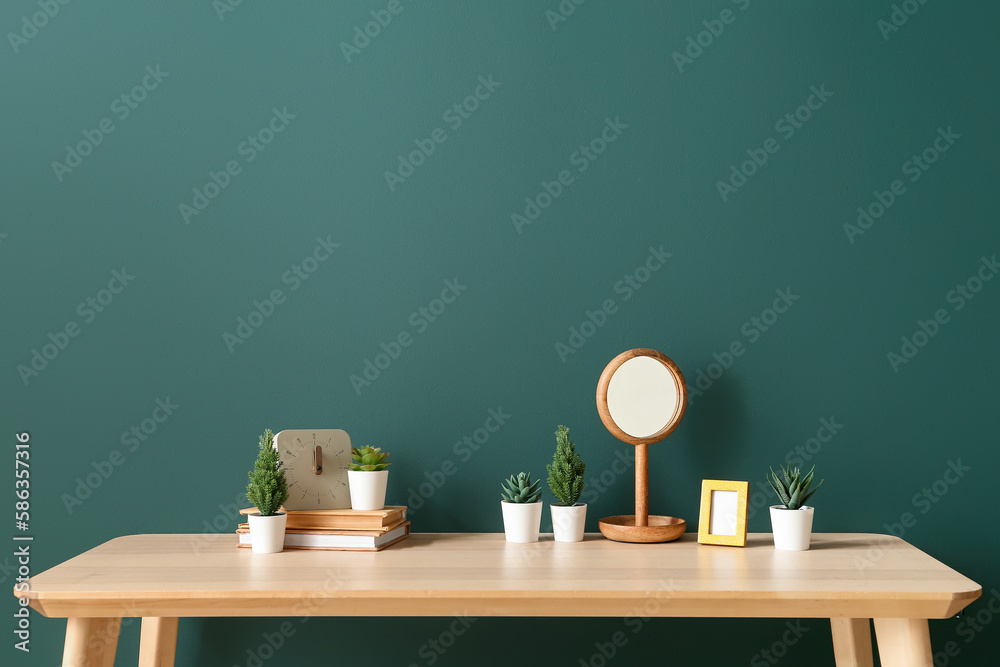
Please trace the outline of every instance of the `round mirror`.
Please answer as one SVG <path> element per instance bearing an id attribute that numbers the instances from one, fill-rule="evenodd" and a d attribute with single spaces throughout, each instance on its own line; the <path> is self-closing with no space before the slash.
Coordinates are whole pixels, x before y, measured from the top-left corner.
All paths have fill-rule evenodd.
<path id="1" fill-rule="evenodd" d="M 686 531 L 686 520 L 670 516 L 650 515 L 648 511 L 648 445 L 666 438 L 678 425 L 686 409 L 687 391 L 683 376 L 672 360 L 655 350 L 640 348 L 624 352 L 610 362 L 601 375 L 597 389 L 597 406 L 601 419 L 610 432 L 622 441 L 635 445 L 635 514 L 605 517 L 598 522 L 603 536 L 613 540 L 633 543 L 674 541 Z"/>
<path id="2" fill-rule="evenodd" d="M 686 408 L 687 392 L 682 374 L 672 360 L 655 350 L 639 348 L 624 352 L 609 363 L 602 374 L 597 389 L 597 403 L 600 416 L 606 427 L 619 439 L 635 446 L 657 442 L 668 436 L 678 425 Z"/>

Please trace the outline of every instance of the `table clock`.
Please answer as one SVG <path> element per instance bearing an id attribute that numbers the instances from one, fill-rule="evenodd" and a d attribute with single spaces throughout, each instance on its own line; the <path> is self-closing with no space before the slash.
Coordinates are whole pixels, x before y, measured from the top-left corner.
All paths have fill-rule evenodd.
<path id="1" fill-rule="evenodd" d="M 294 429 L 279 431 L 274 440 L 289 488 L 289 495 L 283 507 L 288 510 L 347 509 L 351 507 L 351 502 L 348 483 L 348 471 L 351 460 L 351 440 L 347 432 L 340 429 Z"/>

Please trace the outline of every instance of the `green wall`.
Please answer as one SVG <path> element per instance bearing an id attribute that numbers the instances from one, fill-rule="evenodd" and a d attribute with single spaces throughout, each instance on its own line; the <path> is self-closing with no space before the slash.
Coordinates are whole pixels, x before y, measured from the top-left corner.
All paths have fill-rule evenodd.
<path id="1" fill-rule="evenodd" d="M 815 499 L 817 531 L 881 532 L 911 513 L 904 538 L 995 591 L 999 534 L 988 525 L 996 502 L 996 416 L 1000 280 L 981 282 L 999 252 L 997 174 L 997 5 L 907 0 L 895 15 L 892 2 L 561 2 L 537 2 L 169 3 L 12 0 L 0 7 L 1 231 L 3 431 L 12 468 L 14 432 L 31 432 L 33 569 L 38 572 L 122 533 L 234 530 L 224 508 L 238 499 L 263 428 L 338 427 L 394 453 L 389 500 L 401 503 L 449 459 L 458 469 L 413 515 L 417 531 L 499 531 L 498 484 L 503 475 L 523 469 L 543 474 L 558 424 L 568 424 L 588 465 L 590 522 L 630 507 L 631 475 L 612 465 L 631 450 L 604 430 L 593 405 L 596 380 L 609 359 L 629 347 L 652 346 L 673 357 L 697 391 L 678 431 L 651 451 L 651 508 L 696 521 L 702 478 L 751 479 L 757 506 L 764 470 L 790 456 L 815 465 L 826 483 Z M 316 620 L 299 628 L 267 665 L 334 664 L 424 665 L 601 664 L 595 646 L 624 629 L 629 643 L 610 662 L 645 665 L 671 641 L 674 664 L 770 664 L 762 652 L 781 640 L 786 621 L 653 620 L 636 632 L 621 620 L 479 620 L 441 657 L 425 647 L 451 620 Z M 280 619 L 183 621 L 178 665 L 243 665 Z M 1000 625 L 985 600 L 969 608 L 985 626 L 958 619 L 932 623 L 941 664 L 982 665 L 1000 651 Z M 1 648 L 18 665 L 55 665 L 66 624 L 35 616 L 30 655 Z M 828 623 L 808 619 L 782 663 L 832 665 Z M 410 342 L 370 384 L 352 382 L 379 353 L 403 332 Z M 482 427 L 491 409 L 510 415 L 477 451 L 456 444 Z M 178 406 L 143 440 L 122 435 L 153 416 L 159 400 Z M 124 628 L 118 665 L 135 659 L 139 632 L 135 623 Z M 390 21 L 361 48 L 345 48 L 373 16 Z M 77 486 L 98 468 L 110 473 L 95 490 Z M 0 556 L 0 584 L 13 584 L 9 556 Z M 766 511 L 754 511 L 749 529 L 768 532 Z M 967 470 L 945 482 L 950 462 Z M 13 473 L 0 483 L 12 503 Z M 451 282 L 450 304 L 434 303 Z M 241 316 L 261 326 L 238 329 Z"/>

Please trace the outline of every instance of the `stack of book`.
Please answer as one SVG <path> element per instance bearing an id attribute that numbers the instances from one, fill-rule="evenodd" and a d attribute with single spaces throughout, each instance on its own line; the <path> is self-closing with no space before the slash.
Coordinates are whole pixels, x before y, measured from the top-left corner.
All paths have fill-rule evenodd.
<path id="1" fill-rule="evenodd" d="M 353 510 L 349 509 L 284 511 L 287 515 L 284 549 L 310 549 L 364 551 L 379 551 L 406 538 L 410 530 L 410 523 L 406 519 L 406 506 L 387 506 L 381 510 Z M 250 547 L 251 543 L 248 523 L 240 523 L 236 532 L 239 547 Z M 257 512 L 255 506 L 239 511 L 244 515 Z"/>

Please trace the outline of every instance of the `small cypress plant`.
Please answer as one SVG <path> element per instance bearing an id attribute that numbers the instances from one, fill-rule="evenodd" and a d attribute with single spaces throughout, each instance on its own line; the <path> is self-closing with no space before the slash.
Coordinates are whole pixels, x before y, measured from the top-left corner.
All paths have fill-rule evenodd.
<path id="1" fill-rule="evenodd" d="M 288 487 L 277 451 L 273 444 L 273 432 L 268 428 L 260 438 L 258 455 L 253 468 L 248 474 L 250 482 L 247 487 L 247 498 L 256 507 L 262 516 L 270 516 L 277 513 L 282 504 L 288 499 Z"/>
<path id="2" fill-rule="evenodd" d="M 552 464 L 547 466 L 548 476 L 547 482 L 552 492 L 563 506 L 571 506 L 577 503 L 584 487 L 584 476 L 586 465 L 575 451 L 575 445 L 569 438 L 569 429 L 561 424 L 556 433 L 557 445 Z"/>

